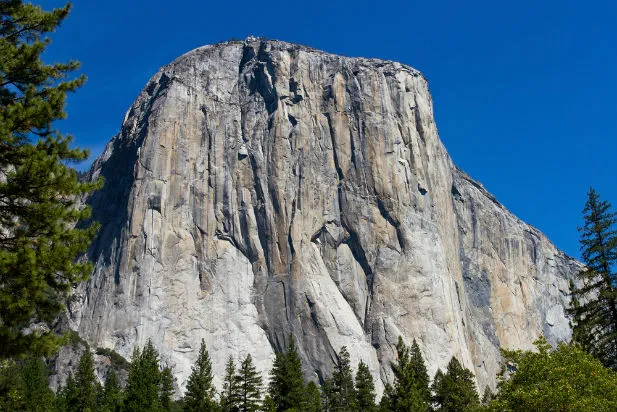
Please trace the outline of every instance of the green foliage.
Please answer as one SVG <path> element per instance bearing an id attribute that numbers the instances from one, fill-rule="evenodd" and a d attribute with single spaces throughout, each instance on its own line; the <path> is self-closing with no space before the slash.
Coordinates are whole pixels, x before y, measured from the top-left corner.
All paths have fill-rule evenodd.
<path id="1" fill-rule="evenodd" d="M 488 385 L 487 385 L 484 392 L 481 403 L 486 406 L 487 405 L 489 405 L 492 400 L 493 400 L 495 396 L 494 394 Z"/>
<path id="2" fill-rule="evenodd" d="M 325 378 L 323 383 L 321 387 L 321 402 L 323 412 L 328 412 L 332 410 L 332 402 L 334 398 L 334 394 L 333 383 L 331 378 Z"/>
<path id="3" fill-rule="evenodd" d="M 122 408 L 123 400 L 123 393 L 114 370 L 110 369 L 106 378 L 102 395 L 102 412 L 121 412 Z"/>
<path id="4" fill-rule="evenodd" d="M 85 228 L 74 228 L 75 223 L 89 216 L 90 210 L 77 205 L 79 195 L 97 188 L 100 184 L 79 182 L 75 171 L 66 164 L 86 159 L 87 151 L 70 148 L 72 137 L 63 135 L 53 128 L 53 122 L 66 116 L 64 111 L 66 94 L 77 89 L 86 80 L 83 76 L 71 80 L 66 78 L 80 65 L 76 62 L 47 65 L 40 60 L 49 42 L 47 35 L 55 30 L 69 13 L 70 4 L 47 13 L 37 6 L 17 0 L 1 0 L 0 5 L 0 131 L 0 237 L 0 358 L 31 354 L 48 355 L 56 351 L 62 340 L 50 327 L 55 318 L 64 311 L 64 302 L 73 284 L 86 279 L 91 270 L 89 263 L 76 260 L 86 249 L 96 231 L 96 225 Z"/>
<path id="5" fill-rule="evenodd" d="M 356 397 L 352 372 L 350 362 L 350 357 L 346 347 L 343 346 L 338 355 L 338 360 L 332 375 L 330 398 L 328 402 L 329 407 L 328 411 L 352 411 L 356 409 Z"/>
<path id="6" fill-rule="evenodd" d="M 493 411 L 613 411 L 617 410 L 617 373 L 603 366 L 602 363 L 574 344 L 562 344 L 553 350 L 542 337 L 536 342 L 537 352 L 525 351 L 512 351 L 502 350 L 505 365 L 515 371 L 508 379 L 505 366 L 498 384 L 498 392 L 490 406 Z"/>
<path id="7" fill-rule="evenodd" d="M 49 375 L 47 367 L 41 358 L 37 357 L 35 358 L 30 358 L 20 363 L 20 377 L 19 381 L 22 393 L 21 398 L 23 401 L 23 406 L 24 410 L 35 412 L 53 411 L 55 402 L 54 395 L 48 385 L 48 377 Z"/>
<path id="8" fill-rule="evenodd" d="M 51 411 L 55 410 L 55 398 L 54 393 L 48 388 L 48 368 L 42 359 L 38 357 L 34 357 L 22 361 L 6 360 L 1 361 L 0 366 L 0 410 L 5 411 Z"/>
<path id="9" fill-rule="evenodd" d="M 239 399 L 238 408 L 239 412 L 252 412 L 260 410 L 261 404 L 261 396 L 260 392 L 262 384 L 262 379 L 252 362 L 252 358 L 250 354 L 248 354 L 241 364 L 237 374 L 238 390 Z"/>
<path id="10" fill-rule="evenodd" d="M 578 285 L 571 281 L 570 286 L 572 298 L 569 313 L 572 317 L 573 335 L 573 340 L 578 343 L 586 350 L 603 362 L 605 366 L 617 370 L 617 273 L 615 269 L 617 265 L 617 231 L 615 227 L 617 213 L 609 211 L 611 207 L 608 202 L 600 200 L 599 196 L 591 187 L 583 212 L 584 226 L 580 229 L 581 257 L 586 266 L 578 275 L 579 279 Z"/>
<path id="11" fill-rule="evenodd" d="M 454 356 L 449 363 L 445 374 L 438 370 L 433 381 L 432 389 L 435 394 L 434 399 L 437 411 L 457 412 L 473 410 L 478 407 L 479 403 L 478 395 L 476 390 L 473 373 L 469 370 L 463 367 Z"/>
<path id="12" fill-rule="evenodd" d="M 300 356 L 299 356 L 292 336 L 290 334 L 290 343 L 285 354 L 277 353 L 274 362 L 271 372 L 268 393 L 277 412 L 281 412 L 291 409 L 303 409 L 305 402 L 305 387 Z"/>
<path id="13" fill-rule="evenodd" d="M 93 358 L 89 348 L 86 348 L 79 361 L 77 370 L 75 376 L 75 383 L 77 394 L 77 410 L 84 411 L 94 411 L 97 407 L 97 399 L 101 390 L 100 385 L 95 375 L 94 368 Z"/>
<path id="14" fill-rule="evenodd" d="M 224 378 L 222 392 L 220 398 L 220 406 L 223 412 L 238 412 L 240 403 L 239 382 L 238 374 L 236 376 L 236 366 L 233 357 L 230 356 L 226 365 L 226 373 Z"/>
<path id="15" fill-rule="evenodd" d="M 359 361 L 358 367 L 355 380 L 356 394 L 356 405 L 359 410 L 366 411 L 376 411 L 375 397 L 376 397 L 373 379 L 368 367 L 363 361 Z"/>
<path id="16" fill-rule="evenodd" d="M 170 411 L 172 406 L 173 400 L 173 396 L 175 389 L 175 379 L 169 367 L 165 367 L 161 372 L 159 395 L 160 403 L 163 411 Z"/>
<path id="17" fill-rule="evenodd" d="M 394 386 L 387 385 L 380 405 L 382 410 L 391 411 L 426 411 L 429 409 L 431 398 L 429 387 L 429 380 L 426 368 L 420 349 L 415 340 L 413 342 L 411 347 L 407 347 L 400 336 L 397 343 L 397 358 L 398 362 L 392 365 L 395 378 Z"/>
<path id="18" fill-rule="evenodd" d="M 56 397 L 56 409 L 59 411 L 78 411 L 78 403 L 79 405 L 78 393 L 73 375 L 69 373 L 64 386 L 59 388 Z"/>
<path id="19" fill-rule="evenodd" d="M 129 370 L 130 364 L 123 356 L 119 354 L 115 351 L 111 349 L 99 347 L 100 348 L 96 348 L 95 353 L 98 355 L 106 356 L 110 358 L 111 364 L 112 367 L 117 370 Z"/>
<path id="20" fill-rule="evenodd" d="M 216 410 L 217 406 L 214 399 L 215 395 L 215 389 L 212 383 L 213 378 L 211 361 L 204 340 L 202 340 L 198 356 L 195 364 L 192 368 L 192 372 L 188 379 L 184 401 L 184 410 L 187 412 L 204 412 Z"/>
<path id="21" fill-rule="evenodd" d="M 321 403 L 321 397 L 319 389 L 317 385 L 313 381 L 309 381 L 306 387 L 305 401 L 304 412 L 322 412 Z"/>
<path id="22" fill-rule="evenodd" d="M 125 394 L 124 409 L 128 412 L 160 411 L 162 408 L 159 393 L 161 381 L 161 373 L 159 369 L 159 360 L 158 353 L 149 339 L 142 352 L 136 347 L 132 357 Z"/>
<path id="23" fill-rule="evenodd" d="M 21 383 L 21 375 L 19 366 L 15 360 L 10 359 L 8 360 L 0 360 L 0 410 L 5 411 L 23 409 L 23 392 L 20 387 Z"/>

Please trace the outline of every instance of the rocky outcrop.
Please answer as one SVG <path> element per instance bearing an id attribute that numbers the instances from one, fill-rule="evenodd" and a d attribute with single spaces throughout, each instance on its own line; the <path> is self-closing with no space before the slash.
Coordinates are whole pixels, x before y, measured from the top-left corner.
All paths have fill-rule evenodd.
<path id="1" fill-rule="evenodd" d="M 92 168 L 90 177 L 105 176 L 106 186 L 87 200 L 102 228 L 89 253 L 96 266 L 91 278 L 70 308 L 72 327 L 93 346 L 110 348 L 129 358 L 133 348 L 151 338 L 183 387 L 203 338 L 212 356 L 214 369 L 221 378 L 227 356 L 243 357 L 250 352 L 259 370 L 270 370 L 275 352 L 286 346 L 291 335 L 298 345 L 307 378 L 317 380 L 330 373 L 339 348 L 347 346 L 353 362 L 366 361 L 380 388 L 393 377 L 390 368 L 398 335 L 418 341 L 432 374 L 454 355 L 475 372 L 480 386 L 493 383 L 499 360 L 498 346 L 526 348 L 542 333 L 552 344 L 571 337 L 564 309 L 568 280 L 579 264 L 556 249 L 540 232 L 517 219 L 479 184 L 455 167 L 438 137 L 427 81 L 417 70 L 397 62 L 336 56 L 299 45 L 252 39 L 201 47 L 165 66 L 151 79 L 128 112 L 121 129 Z"/>

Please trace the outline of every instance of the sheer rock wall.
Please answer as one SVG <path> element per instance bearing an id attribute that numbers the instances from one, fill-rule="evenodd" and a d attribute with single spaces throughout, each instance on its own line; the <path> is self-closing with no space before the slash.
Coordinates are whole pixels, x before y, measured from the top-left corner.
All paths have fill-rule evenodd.
<path id="1" fill-rule="evenodd" d="M 553 343 L 569 339 L 570 332 L 564 310 L 568 280 L 579 264 L 556 249 L 543 234 L 513 216 L 479 184 L 455 167 L 438 136 L 427 81 L 418 71 L 397 62 L 336 56 L 299 45 L 250 39 L 194 49 L 166 66 L 151 79 L 128 112 L 121 129 L 92 168 L 90 177 L 105 176 L 106 186 L 87 200 L 102 228 L 89 253 L 96 265 L 91 278 L 70 308 L 71 325 L 93 346 L 110 348 L 129 358 L 135 345 L 142 345 L 151 338 L 183 387 L 203 338 L 208 346 L 219 386 L 228 355 L 238 358 L 250 353 L 259 369 L 268 374 L 276 351 L 285 347 L 291 334 L 298 344 L 307 378 L 317 380 L 331 372 L 337 351 L 345 344 L 354 363 L 363 358 L 376 378 L 378 391 L 393 378 L 390 368 L 399 334 L 409 343 L 415 338 L 423 351 L 431 375 L 454 355 L 476 373 L 480 389 L 493 382 L 499 367 L 499 346 L 526 348 L 542 333 Z"/>

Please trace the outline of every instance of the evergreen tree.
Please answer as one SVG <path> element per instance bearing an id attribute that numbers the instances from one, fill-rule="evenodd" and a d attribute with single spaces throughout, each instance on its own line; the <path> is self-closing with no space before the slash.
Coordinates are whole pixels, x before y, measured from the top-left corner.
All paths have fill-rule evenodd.
<path id="1" fill-rule="evenodd" d="M 487 385 L 484 392 L 481 403 L 485 406 L 490 404 L 490 403 L 494 397 L 494 395 L 492 391 L 488 385 Z"/>
<path id="2" fill-rule="evenodd" d="M 332 378 L 325 378 L 323 383 L 321 387 L 321 403 L 323 412 L 331 412 L 333 409 L 333 404 L 332 404 L 334 397 L 334 391 Z"/>
<path id="3" fill-rule="evenodd" d="M 321 397 L 319 389 L 317 385 L 313 381 L 309 381 L 306 387 L 305 402 L 304 406 L 303 411 L 308 412 L 322 412 L 321 403 Z"/>
<path id="4" fill-rule="evenodd" d="M 411 347 L 407 347 L 400 336 L 396 346 L 397 354 L 397 363 L 392 365 L 395 378 L 394 386 L 387 385 L 381 404 L 382 410 L 393 411 L 426 411 L 429 409 L 431 398 L 429 387 L 429 378 L 423 358 L 417 342 L 414 340 Z"/>
<path id="5" fill-rule="evenodd" d="M 22 379 L 19 366 L 15 360 L 11 359 L 6 359 L 4 360 L 0 360 L 0 411 L 24 410 L 23 400 Z"/>
<path id="6" fill-rule="evenodd" d="M 252 412 L 260 410 L 261 402 L 261 396 L 260 392 L 262 384 L 262 379 L 252 362 L 252 358 L 249 353 L 242 362 L 238 371 L 237 376 L 239 399 L 239 412 Z"/>
<path id="7" fill-rule="evenodd" d="M 0 118 L 0 248 L 0 359 L 27 354 L 48 355 L 55 351 L 62 340 L 51 327 L 53 322 L 64 310 L 64 302 L 73 284 L 86 279 L 91 270 L 91 264 L 76 260 L 86 249 L 96 231 L 96 227 L 76 228 L 75 223 L 89 216 L 89 209 L 78 207 L 79 195 L 96 188 L 100 184 L 80 183 L 76 172 L 66 164 L 86 159 L 87 151 L 70 148 L 72 137 L 63 135 L 53 128 L 53 122 L 66 116 L 64 111 L 66 94 L 75 90 L 83 84 L 86 77 L 66 78 L 80 66 L 77 62 L 47 65 L 40 60 L 49 42 L 48 34 L 54 31 L 69 14 L 70 4 L 50 12 L 43 11 L 40 7 L 18 0 L 2 0 L 0 4 Z"/>
<path id="8" fill-rule="evenodd" d="M 101 388 L 94 371 L 94 364 L 92 354 L 87 346 L 79 361 L 77 370 L 75 376 L 75 383 L 77 394 L 77 409 L 81 411 L 94 411 L 97 406 L 97 398 L 99 395 Z"/>
<path id="9" fill-rule="evenodd" d="M 239 411 L 240 398 L 239 387 L 239 380 L 236 374 L 236 369 L 234 360 L 232 356 L 230 356 L 226 365 L 226 372 L 223 384 L 223 390 L 220 397 L 220 405 L 223 412 L 235 412 Z"/>
<path id="10" fill-rule="evenodd" d="M 159 393 L 161 380 L 161 373 L 159 369 L 159 361 L 158 354 L 151 341 L 149 340 L 141 352 L 138 347 L 134 349 L 125 392 L 124 408 L 126 412 L 158 411 L 162 409 Z"/>
<path id="11" fill-rule="evenodd" d="M 591 187 L 583 212 L 584 226 L 580 229 L 581 257 L 586 266 L 578 275 L 579 281 L 577 285 L 571 281 L 570 286 L 572 298 L 569 313 L 572 317 L 573 339 L 608 367 L 617 370 L 617 232 L 615 225 L 617 218 L 617 214 L 610 211 L 611 206 L 608 202 L 600 200 L 599 196 Z"/>
<path id="12" fill-rule="evenodd" d="M 290 336 L 290 343 L 285 354 L 277 353 L 270 376 L 270 380 L 268 393 L 273 402 L 277 412 L 281 412 L 291 409 L 302 409 L 305 399 L 305 387 L 300 356 L 299 356 L 292 336 Z"/>
<path id="13" fill-rule="evenodd" d="M 49 387 L 48 379 L 49 379 L 48 369 L 42 359 L 38 358 L 30 358 L 23 362 L 21 366 L 21 382 L 23 385 L 23 397 L 25 410 L 34 412 L 53 411 L 55 403 L 54 394 Z"/>
<path id="14" fill-rule="evenodd" d="M 330 411 L 352 411 L 356 409 L 356 397 L 353 378 L 350 363 L 350 357 L 346 347 L 343 346 L 338 355 L 338 360 L 332 376 L 332 397 L 329 402 L 330 406 Z"/>
<path id="15" fill-rule="evenodd" d="M 475 386 L 473 373 L 462 366 L 456 358 L 453 356 L 448 365 L 446 374 L 445 375 L 439 369 L 433 381 L 433 392 L 436 394 L 434 399 L 437 406 L 436 410 L 450 412 L 458 412 L 472 409 L 478 406 L 479 402 L 478 395 Z"/>
<path id="16" fill-rule="evenodd" d="M 356 405 L 359 410 L 364 411 L 372 411 L 376 410 L 375 399 L 376 395 L 375 392 L 375 388 L 372 376 L 367 365 L 363 361 L 359 361 L 358 367 L 355 380 L 356 390 Z"/>
<path id="17" fill-rule="evenodd" d="M 165 367 L 161 372 L 160 389 L 159 393 L 160 403 L 163 410 L 168 412 L 171 408 L 173 401 L 173 395 L 175 391 L 175 379 L 169 367 Z"/>
<path id="18" fill-rule="evenodd" d="M 213 378 L 211 361 L 204 340 L 202 340 L 198 356 L 195 364 L 192 368 L 192 372 L 188 379 L 184 401 L 184 410 L 187 412 L 204 412 L 216 410 L 216 404 L 214 399 L 215 395 L 215 389 L 212 383 Z"/>
<path id="19" fill-rule="evenodd" d="M 70 371 L 66 381 L 64 387 L 60 388 L 56 397 L 56 410 L 64 412 L 78 412 L 80 411 L 79 407 L 80 403 L 79 396 L 75 381 L 71 372 Z"/>
<path id="20" fill-rule="evenodd" d="M 110 369 L 105 380 L 102 398 L 102 408 L 104 412 L 120 412 L 122 407 L 123 398 L 122 389 L 117 379 L 116 372 L 112 369 Z"/>

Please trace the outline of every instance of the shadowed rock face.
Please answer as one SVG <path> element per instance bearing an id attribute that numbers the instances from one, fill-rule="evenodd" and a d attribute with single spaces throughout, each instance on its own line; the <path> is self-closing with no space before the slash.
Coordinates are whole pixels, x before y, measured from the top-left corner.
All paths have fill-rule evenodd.
<path id="1" fill-rule="evenodd" d="M 492 382 L 499 366 L 498 346 L 526 348 L 542 333 L 553 343 L 571 337 L 564 311 L 568 279 L 580 265 L 552 246 L 546 237 L 511 214 L 480 185 L 455 167 L 437 135 L 427 81 L 418 71 L 397 62 L 341 57 L 290 43 L 249 39 L 195 49 L 160 70 L 148 83 L 127 114 L 120 131 L 93 166 L 91 177 L 105 176 L 106 186 L 88 200 L 102 228 L 90 251 L 96 269 L 70 308 L 71 324 L 93 346 L 110 348 L 129 358 L 133 348 L 151 338 L 183 388 L 203 337 L 211 354 L 219 386 L 227 356 L 243 357 L 250 352 L 259 370 L 269 371 L 276 351 L 285 347 L 291 334 L 297 342 L 307 378 L 317 380 L 331 372 L 336 353 L 345 344 L 354 363 L 363 358 L 376 378 L 379 392 L 392 377 L 390 366 L 398 336 L 418 341 L 432 374 L 454 355 L 475 372 L 481 389 Z"/>

